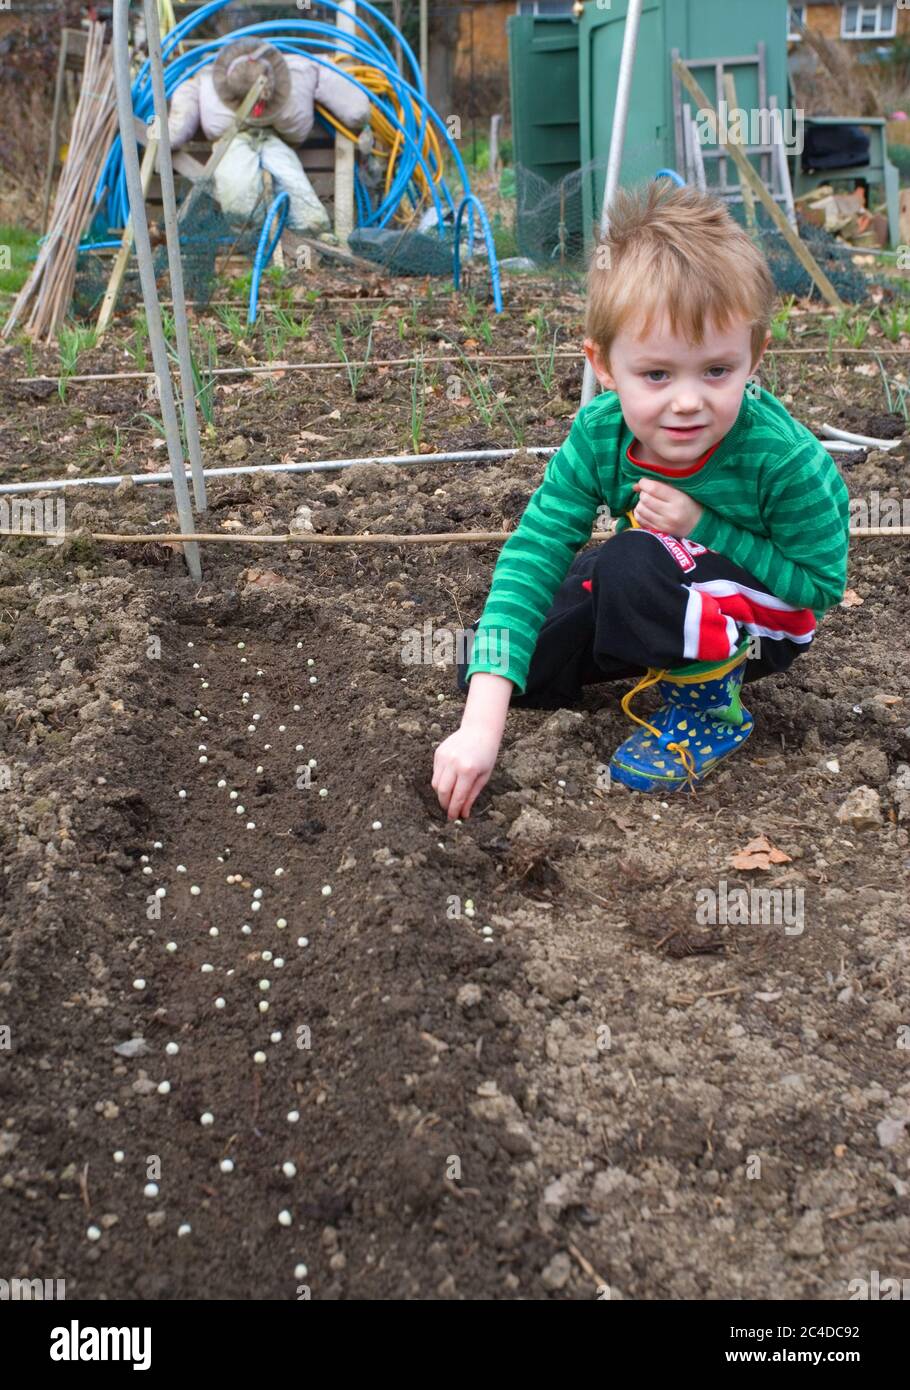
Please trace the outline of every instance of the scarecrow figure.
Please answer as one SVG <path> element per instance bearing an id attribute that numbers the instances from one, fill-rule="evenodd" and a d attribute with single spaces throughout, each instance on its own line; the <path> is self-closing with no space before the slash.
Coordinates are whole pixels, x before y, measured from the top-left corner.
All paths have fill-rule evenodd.
<path id="1" fill-rule="evenodd" d="M 200 126 L 206 138 L 213 142 L 227 131 L 242 100 L 259 75 L 265 77 L 265 85 L 243 128 L 235 136 L 214 175 L 215 192 L 223 212 L 245 217 L 252 212 L 263 189 L 262 169 L 270 173 L 278 190 L 289 193 L 289 223 L 296 230 L 314 234 L 330 230 L 330 221 L 310 182 L 292 145 L 302 145 L 313 127 L 315 102 L 323 104 L 343 124 L 356 132 L 366 126 L 370 111 L 369 97 L 340 72 L 292 53 L 285 55 L 271 44 L 249 37 L 224 46 L 216 60 L 177 88 L 170 103 L 168 128 L 172 147 L 177 148 L 192 138 Z"/>

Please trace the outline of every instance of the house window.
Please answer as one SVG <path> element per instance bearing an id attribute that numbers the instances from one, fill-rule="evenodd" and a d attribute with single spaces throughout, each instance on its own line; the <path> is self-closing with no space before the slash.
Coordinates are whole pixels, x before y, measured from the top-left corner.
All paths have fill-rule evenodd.
<path id="1" fill-rule="evenodd" d="M 896 33 L 896 15 L 897 5 L 893 0 L 888 3 L 848 3 L 843 7 L 841 37 L 849 39 L 861 39 L 894 37 Z"/>
<path id="2" fill-rule="evenodd" d="M 806 4 L 790 4 L 788 8 L 789 12 L 788 29 L 788 41 L 796 42 L 801 40 L 802 36 L 801 32 L 797 29 L 797 24 L 805 25 L 806 21 L 805 16 Z"/>

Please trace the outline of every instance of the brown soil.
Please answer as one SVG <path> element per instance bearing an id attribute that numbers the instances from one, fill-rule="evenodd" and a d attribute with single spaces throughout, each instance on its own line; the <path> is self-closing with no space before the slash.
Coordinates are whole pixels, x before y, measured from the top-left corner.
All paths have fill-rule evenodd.
<path id="1" fill-rule="evenodd" d="M 626 734 L 617 685 L 591 691 L 578 711 L 512 711 L 498 769 L 468 823 L 447 825 L 430 786 L 433 747 L 457 725 L 461 704 L 451 668 L 402 662 L 404 630 L 467 623 L 481 611 L 496 547 L 203 548 L 204 585 L 196 592 L 179 554 L 163 546 L 95 546 L 79 536 L 58 548 L 12 538 L 0 553 L 0 761 L 11 785 L 0 791 L 0 1027 L 11 1031 L 0 1057 L 0 1238 L 10 1276 L 66 1277 L 69 1298 L 297 1298 L 302 1284 L 317 1298 L 585 1298 L 706 1299 L 843 1299 L 849 1279 L 905 1273 L 910 1175 L 906 918 L 910 789 L 905 620 L 910 564 L 906 540 L 855 540 L 849 584 L 863 604 L 836 610 L 793 672 L 749 687 L 754 737 L 697 795 L 663 802 L 598 785 L 598 767 Z M 521 452 L 502 464 L 394 467 L 213 481 L 206 527 L 283 532 L 302 503 L 317 531 L 422 531 L 514 525 L 543 467 Z M 341 371 L 227 380 L 219 393 L 207 464 L 409 450 L 411 377 L 377 369 L 367 373 L 354 404 Z M 26 372 L 18 348 L 5 354 L 0 443 L 7 481 L 163 467 L 137 382 L 70 385 L 66 398 L 9 380 Z M 546 390 L 530 362 L 493 368 L 508 414 L 486 427 L 471 402 L 446 393 L 446 368 L 428 398 L 422 443 L 451 449 L 559 442 L 578 398 L 580 365 L 560 363 Z M 777 359 L 773 388 L 800 419 L 889 434 L 879 383 L 819 354 Z M 67 527 L 153 532 L 174 525 L 169 488 L 127 486 L 69 494 Z M 696 895 L 723 882 L 803 891 L 805 929 L 700 923 Z M 534 307 L 577 343 L 579 303 L 566 295 L 556 313 L 526 287 L 492 330 L 494 352 L 535 350 Z M 853 494 L 906 492 L 905 445 L 843 466 Z M 407 306 L 391 305 L 374 333 L 373 356 L 403 356 L 419 335 Z M 430 340 L 471 339 L 462 300 L 415 311 Z M 286 350 L 298 360 L 329 357 L 331 324 L 353 311 L 324 299 L 316 308 L 311 339 Z M 765 873 L 732 869 L 729 857 L 760 832 L 791 857 Z M 129 369 L 127 327 L 78 364 L 80 370 Z M 853 788 L 870 787 L 881 819 L 861 830 L 836 815 Z"/>

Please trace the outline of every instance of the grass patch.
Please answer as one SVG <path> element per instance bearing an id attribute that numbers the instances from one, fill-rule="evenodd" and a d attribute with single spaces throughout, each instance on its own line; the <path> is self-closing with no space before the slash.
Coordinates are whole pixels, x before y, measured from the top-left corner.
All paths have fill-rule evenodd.
<path id="1" fill-rule="evenodd" d="M 5 224 L 0 226 L 0 310 L 5 316 L 12 304 L 13 300 L 25 283 L 34 264 L 29 258 L 37 254 L 38 240 L 37 234 L 25 228 Z"/>

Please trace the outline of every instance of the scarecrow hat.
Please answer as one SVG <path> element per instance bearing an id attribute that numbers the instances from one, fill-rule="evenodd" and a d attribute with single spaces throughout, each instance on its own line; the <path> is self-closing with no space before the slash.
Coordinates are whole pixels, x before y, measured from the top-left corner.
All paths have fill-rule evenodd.
<path id="1" fill-rule="evenodd" d="M 258 76 L 264 73 L 267 86 L 247 119 L 251 125 L 268 126 L 290 95 L 290 76 L 287 65 L 280 51 L 271 44 L 252 38 L 238 40 L 222 48 L 213 66 L 213 82 L 218 96 L 228 107 L 237 108 Z"/>

